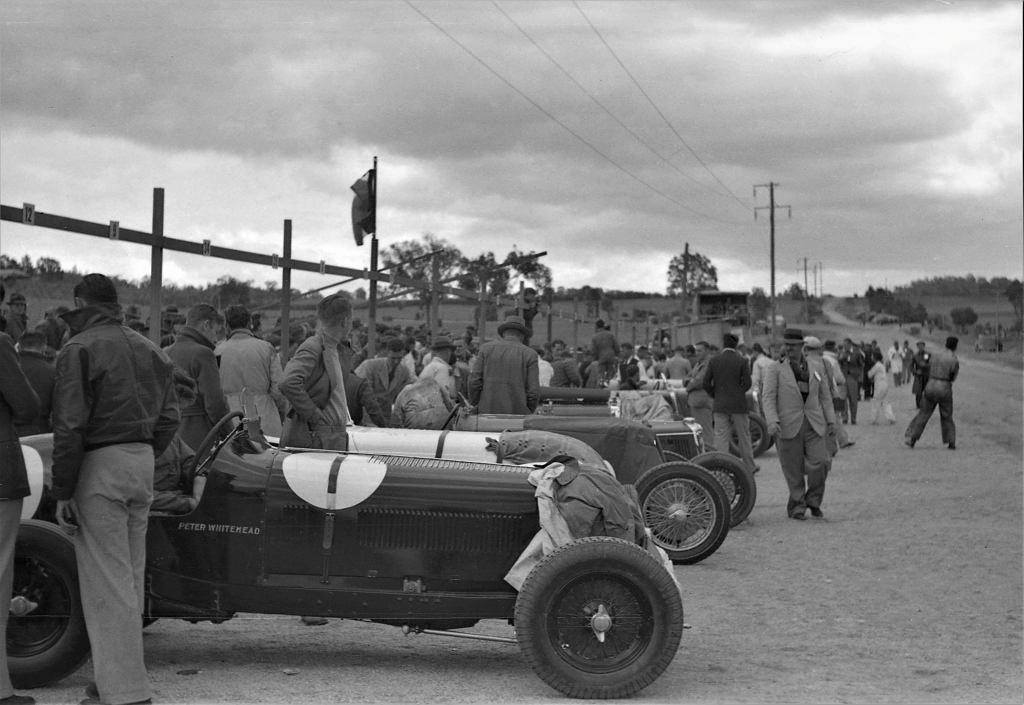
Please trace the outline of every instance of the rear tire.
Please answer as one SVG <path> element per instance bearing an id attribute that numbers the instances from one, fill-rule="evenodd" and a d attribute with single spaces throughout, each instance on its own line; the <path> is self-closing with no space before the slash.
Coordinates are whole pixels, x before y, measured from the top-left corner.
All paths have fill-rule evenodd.
<path id="1" fill-rule="evenodd" d="M 717 478 L 705 469 L 690 462 L 670 462 L 650 468 L 637 480 L 636 487 L 644 523 L 651 530 L 655 543 L 665 550 L 674 563 L 687 564 L 697 563 L 715 552 L 728 534 L 731 520 L 730 503 L 725 491 Z"/>
<path id="2" fill-rule="evenodd" d="M 569 697 L 596 699 L 629 697 L 657 679 L 676 656 L 683 628 L 683 609 L 678 587 L 667 570 L 643 548 L 626 541 L 605 537 L 589 537 L 563 546 L 543 558 L 526 578 L 515 604 L 516 639 L 528 664 L 545 683 Z"/>
<path id="3" fill-rule="evenodd" d="M 59 529 L 51 524 L 30 520 L 21 524 L 16 542 L 14 572 L 13 596 L 21 595 L 39 605 L 31 613 L 20 617 L 10 616 L 6 634 L 9 672 L 14 686 L 20 689 L 36 688 L 54 683 L 77 670 L 89 654 L 89 642 L 81 606 L 74 548 L 69 538 Z"/>
<path id="4" fill-rule="evenodd" d="M 693 458 L 691 462 L 702 467 L 715 476 L 724 488 L 729 501 L 731 516 L 730 526 L 734 527 L 746 519 L 754 508 L 757 494 L 755 477 L 738 458 L 730 454 L 718 452 L 708 452 Z"/>

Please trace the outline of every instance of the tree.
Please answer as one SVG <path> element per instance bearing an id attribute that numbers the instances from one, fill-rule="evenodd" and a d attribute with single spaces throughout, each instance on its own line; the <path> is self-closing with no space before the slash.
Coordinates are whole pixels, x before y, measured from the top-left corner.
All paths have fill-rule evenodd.
<path id="1" fill-rule="evenodd" d="M 949 315 L 954 326 L 958 327 L 961 331 L 966 332 L 967 328 L 977 322 L 978 316 L 972 307 L 967 307 L 951 309 Z"/>
<path id="2" fill-rule="evenodd" d="M 1020 320 L 1024 311 L 1024 306 L 1022 306 L 1022 298 L 1024 298 L 1024 283 L 1020 280 L 1015 280 L 1007 285 L 1003 293 L 1013 306 L 1015 317 Z"/>
<path id="3" fill-rule="evenodd" d="M 784 295 L 793 300 L 802 300 L 804 297 L 804 290 L 797 282 L 793 282 L 787 290 Z"/>
<path id="4" fill-rule="evenodd" d="M 245 306 L 249 305 L 250 299 L 251 283 L 238 280 L 228 275 L 224 275 L 217 280 L 218 287 L 217 292 L 220 307 L 224 308 L 232 304 L 240 304 Z"/>
<path id="5" fill-rule="evenodd" d="M 358 302 L 363 302 L 367 300 L 368 295 L 367 290 L 363 287 L 358 287 L 355 291 L 355 300 Z"/>
<path id="6" fill-rule="evenodd" d="M 437 259 L 439 280 L 443 281 L 461 273 L 462 254 L 459 249 L 445 240 L 430 233 L 424 233 L 421 240 L 406 240 L 391 245 L 381 254 L 381 268 L 387 267 L 398 277 L 415 280 L 428 284 L 431 282 L 433 264 L 432 259 Z M 412 295 L 425 310 L 430 301 L 431 293 L 428 289 L 418 289 Z M 400 284 L 388 284 L 385 290 L 387 294 L 395 294 L 408 288 Z M 436 253 L 431 257 L 424 256 L 431 252 Z"/>
<path id="7" fill-rule="evenodd" d="M 37 259 L 36 266 L 36 271 L 41 274 L 50 275 L 60 274 L 63 270 L 59 261 L 50 257 L 41 257 Z"/>
<path id="8" fill-rule="evenodd" d="M 673 257 L 669 264 L 667 273 L 668 281 L 667 293 L 671 296 L 681 295 L 685 300 L 695 292 L 703 289 L 718 290 L 717 269 L 706 256 L 695 252 L 690 252 L 688 242 L 684 252 Z"/>

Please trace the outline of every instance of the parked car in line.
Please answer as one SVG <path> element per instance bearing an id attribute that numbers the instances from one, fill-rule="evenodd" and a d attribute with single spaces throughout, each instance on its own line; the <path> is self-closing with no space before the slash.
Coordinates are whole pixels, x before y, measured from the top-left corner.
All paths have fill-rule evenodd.
<path id="1" fill-rule="evenodd" d="M 487 434 L 434 433 L 434 452 L 360 452 L 354 447 L 374 443 L 369 434 L 354 437 L 347 452 L 284 448 L 266 442 L 255 420 L 246 419 L 231 429 L 236 413 L 226 415 L 197 450 L 198 475 L 205 477 L 205 489 L 196 509 L 181 515 L 152 513 L 148 525 L 145 617 L 221 622 L 241 612 L 318 616 L 377 621 L 402 627 L 405 631 L 472 636 L 462 631 L 482 619 L 502 619 L 514 626 L 514 635 L 500 640 L 517 644 L 533 671 L 552 688 L 575 698 L 629 697 L 654 681 L 673 660 L 684 628 L 679 586 L 656 551 L 619 538 L 589 537 L 566 544 L 543 557 L 530 571 L 518 592 L 503 579 L 539 530 L 538 504 L 527 476 L 533 468 L 496 463 L 487 448 L 473 441 Z M 89 652 L 79 597 L 74 552 L 70 539 L 52 523 L 52 503 L 43 492 L 52 454 L 52 437 L 48 434 L 21 439 L 32 487 L 16 545 L 14 594 L 23 608 L 11 617 L 6 637 L 11 674 L 17 688 L 32 688 L 52 683 L 77 670 Z M 411 444 L 414 434 L 399 434 Z"/>

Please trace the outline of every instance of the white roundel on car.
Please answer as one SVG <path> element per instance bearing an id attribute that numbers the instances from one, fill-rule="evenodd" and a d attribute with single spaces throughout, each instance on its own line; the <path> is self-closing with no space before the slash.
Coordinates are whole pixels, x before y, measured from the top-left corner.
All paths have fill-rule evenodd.
<path id="1" fill-rule="evenodd" d="M 369 456 L 332 453 L 306 452 L 289 455 L 283 460 L 282 471 L 289 488 L 299 497 L 311 505 L 324 509 L 342 509 L 355 506 L 366 500 L 380 487 L 387 472 L 387 463 Z M 331 474 L 337 460 L 338 466 L 333 497 L 329 494 Z"/>
<path id="2" fill-rule="evenodd" d="M 31 519 L 38 507 L 43 490 L 45 469 L 42 458 L 37 450 L 27 445 L 21 445 L 22 453 L 25 462 L 30 490 L 30 494 L 23 500 L 21 516 L 21 520 Z"/>

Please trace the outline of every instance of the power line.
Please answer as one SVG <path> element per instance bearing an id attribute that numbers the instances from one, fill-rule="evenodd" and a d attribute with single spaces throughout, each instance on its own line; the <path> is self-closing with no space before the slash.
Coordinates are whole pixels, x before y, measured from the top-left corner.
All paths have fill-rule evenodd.
<path id="1" fill-rule="evenodd" d="M 728 195 L 746 210 L 748 206 L 729 189 L 700 157 L 679 133 L 673 125 L 659 108 L 611 47 L 597 28 L 589 19 L 577 2 L 573 0 L 573 4 L 595 34 L 652 107 L 678 139 L 711 177 L 727 191 Z"/>
<path id="2" fill-rule="evenodd" d="M 705 184 L 685 172 L 660 153 L 619 118 L 583 85 L 548 52 L 517 22 L 501 7 L 496 0 L 492 0 L 492 3 L 498 11 L 530 41 L 552 64 L 586 96 L 638 142 L 664 163 L 684 177 L 700 187 L 720 197 L 727 198 L 732 194 L 724 194 Z"/>
<path id="3" fill-rule="evenodd" d="M 689 206 L 659 189 L 617 162 L 560 120 L 498 72 L 480 57 L 421 10 L 412 4 L 411 0 L 405 0 L 406 4 L 502 82 L 538 110 L 602 158 L 627 175 L 653 192 L 689 212 L 712 221 L 730 225 L 740 225 L 745 224 L 735 221 L 725 221 L 697 210 Z"/>

